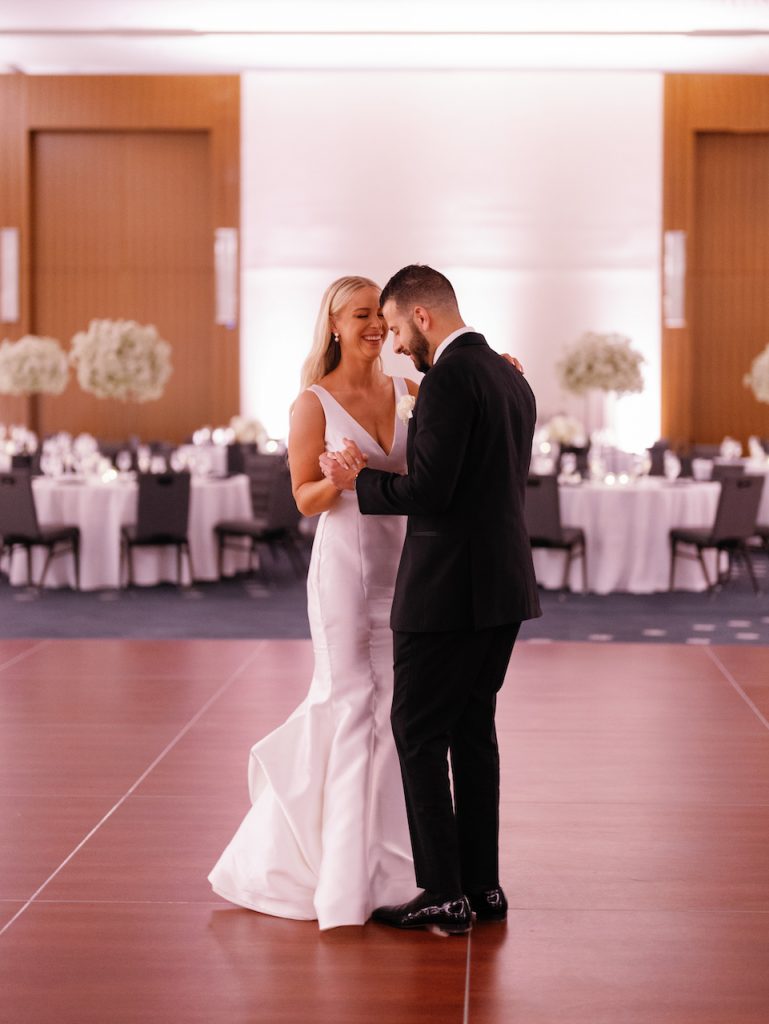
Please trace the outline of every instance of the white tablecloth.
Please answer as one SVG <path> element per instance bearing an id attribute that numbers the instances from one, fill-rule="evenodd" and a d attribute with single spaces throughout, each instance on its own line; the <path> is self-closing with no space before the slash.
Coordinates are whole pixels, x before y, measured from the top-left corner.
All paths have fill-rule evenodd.
<path id="1" fill-rule="evenodd" d="M 120 583 L 120 526 L 136 521 L 138 487 L 134 480 L 119 480 L 111 483 L 54 481 L 46 478 L 35 478 L 33 485 L 39 524 L 64 523 L 79 526 L 81 532 L 80 577 L 81 589 L 88 590 L 119 587 Z M 192 478 L 188 533 L 195 577 L 198 581 L 218 579 L 217 550 L 214 526 L 220 520 L 251 517 L 251 505 L 248 477 L 241 475 L 223 479 Z M 138 585 L 151 585 L 166 581 L 176 582 L 176 551 L 170 548 L 135 548 L 134 553 L 134 580 Z M 73 559 L 63 554 L 51 563 L 45 585 L 54 587 L 74 584 Z M 17 549 L 10 572 L 11 583 L 18 584 L 26 583 L 26 557 Z M 33 574 L 36 581 L 42 569 L 44 551 L 35 550 Z M 233 571 L 235 558 L 241 566 L 244 560 L 236 553 L 227 553 L 224 571 Z M 185 581 L 188 581 L 186 557 L 183 561 Z"/>
<path id="2" fill-rule="evenodd" d="M 675 526 L 709 527 L 713 522 L 720 492 L 719 483 L 683 481 L 669 483 L 661 478 L 650 478 L 631 485 L 609 485 L 586 482 L 576 486 L 562 485 L 559 490 L 563 525 L 582 527 L 586 536 L 589 591 L 602 594 L 618 591 L 649 593 L 668 590 L 670 567 L 669 530 Z M 534 563 L 538 581 L 545 587 L 558 588 L 562 583 L 565 553 L 534 549 Z M 701 567 L 685 558 L 678 558 L 676 565 L 676 589 L 703 590 L 705 585 Z M 582 590 L 581 561 L 575 558 L 571 568 L 570 587 L 576 591 Z M 711 557 L 707 566 L 712 579 L 715 572 L 715 558 Z"/>

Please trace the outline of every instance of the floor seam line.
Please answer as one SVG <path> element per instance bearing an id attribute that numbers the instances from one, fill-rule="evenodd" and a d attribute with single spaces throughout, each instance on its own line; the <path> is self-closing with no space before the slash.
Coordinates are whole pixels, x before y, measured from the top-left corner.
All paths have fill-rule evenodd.
<path id="1" fill-rule="evenodd" d="M 178 743 L 206 712 L 224 693 L 246 669 L 257 655 L 265 641 L 256 641 L 256 648 L 204 704 L 157 756 L 139 777 L 38 888 L 24 903 L 14 916 L 0 929 L 1 938 L 53 880 L 142 783 L 162 760 Z"/>
<path id="2" fill-rule="evenodd" d="M 468 934 L 466 962 L 465 990 L 464 995 L 463 1024 L 468 1024 L 469 1020 L 469 1006 L 470 984 L 471 942 L 472 944 L 472 929 Z"/>
<path id="3" fill-rule="evenodd" d="M 0 665 L 0 673 L 28 656 L 51 643 L 51 639 L 43 639 L 27 650 L 22 652 Z"/>
<path id="4" fill-rule="evenodd" d="M 733 676 L 714 652 L 710 648 L 706 648 L 706 653 L 716 665 L 724 677 L 747 705 L 767 730 L 769 730 L 769 721 L 737 682 Z"/>

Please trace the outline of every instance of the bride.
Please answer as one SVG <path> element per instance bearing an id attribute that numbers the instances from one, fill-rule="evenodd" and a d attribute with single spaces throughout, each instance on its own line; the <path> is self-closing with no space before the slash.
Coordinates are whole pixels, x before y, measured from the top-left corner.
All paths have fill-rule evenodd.
<path id="1" fill-rule="evenodd" d="M 380 288 L 366 277 L 343 277 L 332 283 L 323 296 L 311 352 L 303 366 L 302 391 L 293 408 L 288 453 L 297 507 L 306 515 L 320 515 L 308 576 L 308 611 L 316 665 L 307 697 L 286 722 L 252 747 L 249 766 L 250 810 L 208 877 L 214 890 L 230 902 L 261 912 L 294 919 L 317 919 L 320 929 L 363 924 L 377 905 L 402 903 L 417 895 L 400 773 L 390 723 L 393 677 L 389 616 L 396 573 L 405 531 L 405 517 L 360 516 L 354 491 L 339 491 L 321 475 L 318 459 L 323 452 L 341 452 L 346 437 L 354 440 L 372 468 L 401 473 L 406 471 L 406 418 L 398 415 L 398 401 L 418 389 L 412 381 L 385 376 L 379 358 L 388 331 L 379 306 Z"/>

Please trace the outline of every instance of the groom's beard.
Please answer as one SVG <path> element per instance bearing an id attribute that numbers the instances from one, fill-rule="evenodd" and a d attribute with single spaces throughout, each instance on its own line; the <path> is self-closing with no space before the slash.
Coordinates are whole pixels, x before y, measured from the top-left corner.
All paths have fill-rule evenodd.
<path id="1" fill-rule="evenodd" d="M 416 367 L 420 372 L 425 373 L 430 369 L 431 365 L 429 361 L 430 353 L 429 343 L 426 337 L 413 323 L 411 326 L 411 334 L 408 340 L 409 350 L 410 355 Z"/>

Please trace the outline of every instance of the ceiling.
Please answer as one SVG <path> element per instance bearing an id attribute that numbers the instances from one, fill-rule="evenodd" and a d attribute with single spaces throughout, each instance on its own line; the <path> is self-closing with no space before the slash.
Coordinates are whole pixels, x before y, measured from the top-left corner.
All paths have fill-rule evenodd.
<path id="1" fill-rule="evenodd" d="M 227 73 L 271 69 L 432 69 L 625 70 L 769 74 L 769 0 L 451 0 L 188 0 L 0 0 L 0 72 L 34 74 Z"/>

